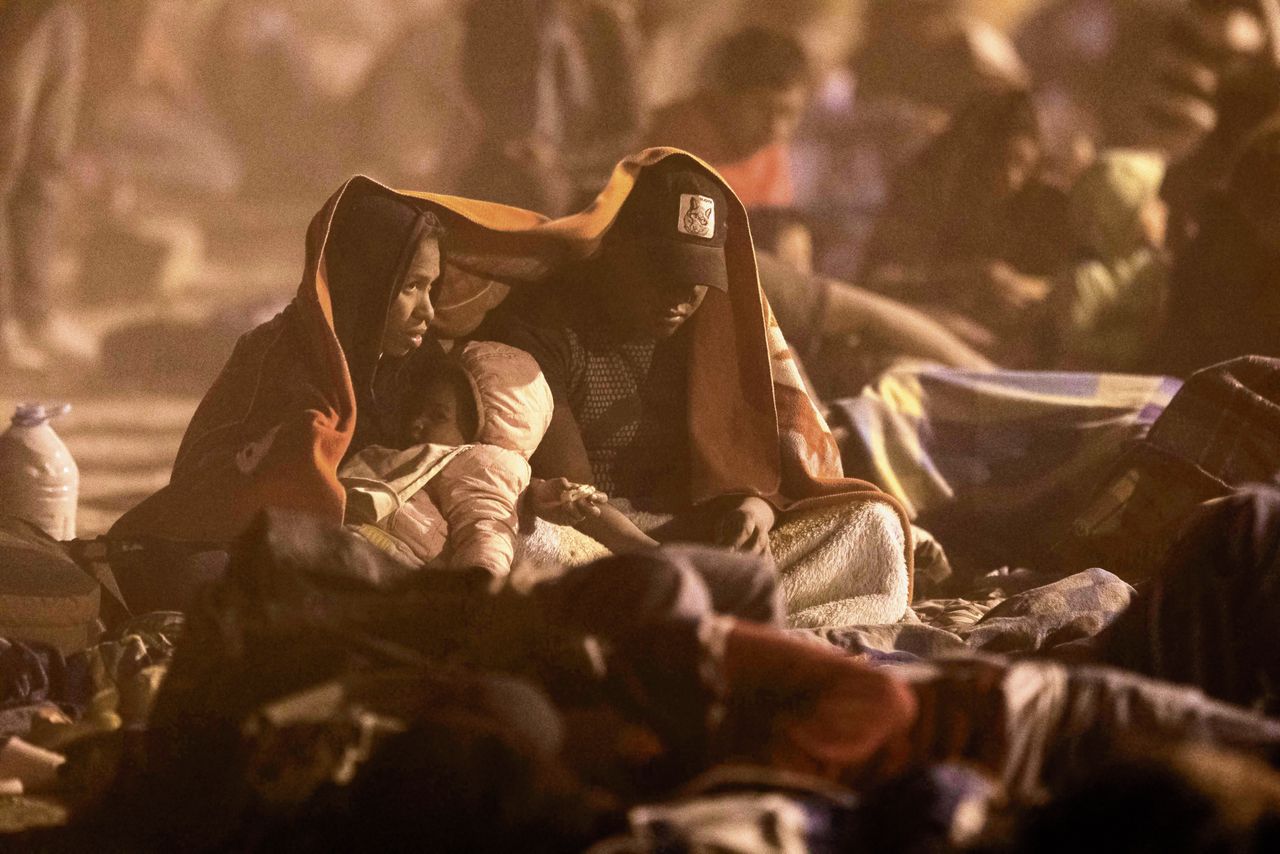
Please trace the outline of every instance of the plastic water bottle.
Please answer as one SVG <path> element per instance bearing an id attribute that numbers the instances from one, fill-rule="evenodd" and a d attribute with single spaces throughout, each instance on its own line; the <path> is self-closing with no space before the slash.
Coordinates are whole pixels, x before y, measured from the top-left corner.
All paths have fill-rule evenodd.
<path id="1" fill-rule="evenodd" d="M 22 404 L 17 407 L 10 428 L 0 436 L 0 515 L 13 516 L 35 524 L 56 540 L 75 539 L 79 481 L 78 468 L 66 446 L 50 426 L 50 419 L 69 413 L 70 406 L 66 404 L 48 409 L 40 404 Z"/>

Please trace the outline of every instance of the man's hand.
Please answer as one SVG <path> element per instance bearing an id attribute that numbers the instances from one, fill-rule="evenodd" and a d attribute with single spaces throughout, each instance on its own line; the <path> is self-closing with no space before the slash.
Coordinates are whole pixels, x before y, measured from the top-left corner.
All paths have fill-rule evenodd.
<path id="1" fill-rule="evenodd" d="M 1048 298 L 1051 288 L 1049 281 L 1045 279 L 1021 274 L 1005 262 L 997 261 L 989 266 L 987 273 L 992 295 L 1002 309 L 1013 314 L 1023 312 L 1042 303 Z"/>
<path id="2" fill-rule="evenodd" d="M 770 544 L 769 535 L 776 521 L 776 512 L 765 500 L 749 495 L 731 506 L 718 520 L 715 531 L 716 543 L 734 550 L 763 555 L 769 552 Z"/>
<path id="3" fill-rule="evenodd" d="M 609 497 L 589 485 L 573 483 L 564 477 L 549 480 L 533 479 L 526 493 L 527 508 L 538 517 L 557 525 L 574 526 L 591 517 L 599 517 Z"/>

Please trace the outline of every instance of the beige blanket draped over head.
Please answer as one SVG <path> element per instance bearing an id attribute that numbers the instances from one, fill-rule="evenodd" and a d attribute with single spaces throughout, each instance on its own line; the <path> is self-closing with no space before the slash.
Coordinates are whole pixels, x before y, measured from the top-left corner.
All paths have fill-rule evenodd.
<path id="1" fill-rule="evenodd" d="M 274 347 L 246 347 L 263 326 L 246 336 L 195 415 L 182 445 L 171 484 L 123 518 L 112 533 L 217 541 L 231 539 L 261 507 L 277 505 L 306 510 L 338 524 L 342 519 L 344 497 L 335 472 L 350 442 L 358 415 L 349 370 L 334 330 L 324 263 L 326 237 L 340 197 L 363 178 L 351 179 L 312 221 L 307 240 L 307 265 L 296 298 L 282 316 L 289 329 L 275 332 Z M 689 420 L 693 500 L 703 501 L 726 494 L 757 494 L 784 511 L 849 500 L 881 502 L 893 509 L 906 531 L 907 566 L 912 567 L 910 525 L 895 501 L 867 482 L 843 478 L 838 448 L 815 404 L 805 392 L 796 363 L 759 286 L 754 251 L 745 210 L 725 184 L 728 208 L 726 256 L 729 284 L 727 293 L 712 289 L 695 317 L 689 363 Z M 565 264 L 594 254 L 629 194 L 641 169 L 675 156 L 724 183 L 710 166 L 683 151 L 648 149 L 621 162 L 598 198 L 582 212 L 552 221 L 536 213 L 478 201 L 422 193 L 396 193 L 436 213 L 445 223 L 444 275 L 434 298 L 438 313 L 433 333 L 442 338 L 465 336 L 507 295 L 508 285 L 542 283 Z"/>

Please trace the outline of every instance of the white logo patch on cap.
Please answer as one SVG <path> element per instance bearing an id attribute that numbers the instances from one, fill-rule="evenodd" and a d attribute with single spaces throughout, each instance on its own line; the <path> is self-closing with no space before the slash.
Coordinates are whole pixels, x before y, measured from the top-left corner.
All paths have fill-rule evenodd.
<path id="1" fill-rule="evenodd" d="M 700 238 L 711 239 L 715 237 L 715 207 L 712 199 L 701 195 L 691 194 L 682 194 L 680 198 L 680 214 L 677 228 L 680 233 Z"/>

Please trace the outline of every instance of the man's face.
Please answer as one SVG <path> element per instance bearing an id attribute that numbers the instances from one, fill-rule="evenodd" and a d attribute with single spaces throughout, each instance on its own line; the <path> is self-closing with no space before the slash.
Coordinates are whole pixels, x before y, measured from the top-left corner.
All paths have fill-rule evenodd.
<path id="1" fill-rule="evenodd" d="M 811 90 L 803 83 L 780 89 L 755 87 L 728 96 L 725 113 L 721 120 L 734 146 L 747 155 L 770 145 L 789 142 L 794 136 L 808 103 Z"/>
<path id="2" fill-rule="evenodd" d="M 987 204 L 1002 204 L 1021 192 L 1039 169 L 1041 158 L 1041 148 L 1037 138 L 1027 135 L 1017 135 L 1005 141 L 999 150 L 983 153 L 986 162 L 967 176 L 973 191 L 973 197 L 980 205 L 984 199 Z"/>
<path id="3" fill-rule="evenodd" d="M 702 305 L 708 290 L 708 285 L 676 280 L 652 258 L 643 243 L 627 240 L 607 245 L 601 260 L 603 297 L 606 313 L 619 328 L 633 336 L 651 339 L 665 339 L 673 336 L 689 321 Z"/>
<path id="4" fill-rule="evenodd" d="M 434 238 L 423 241 L 410 263 L 400 289 L 394 296 L 388 310 L 381 348 L 382 355 L 397 357 L 404 356 L 421 345 L 435 315 L 430 299 L 433 286 L 440 275 L 440 256 L 438 243 Z"/>

